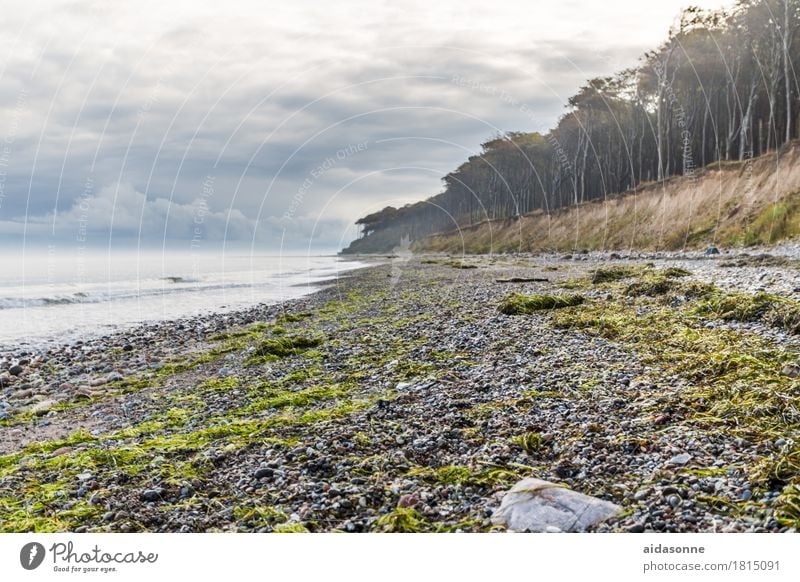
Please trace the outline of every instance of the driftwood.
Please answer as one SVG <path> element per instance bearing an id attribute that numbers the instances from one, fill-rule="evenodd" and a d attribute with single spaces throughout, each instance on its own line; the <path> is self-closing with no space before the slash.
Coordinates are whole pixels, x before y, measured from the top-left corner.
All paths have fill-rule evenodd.
<path id="1" fill-rule="evenodd" d="M 501 279 L 496 279 L 496 283 L 515 283 L 538 282 L 547 282 L 550 280 L 546 278 L 539 278 L 535 277 L 531 278 L 511 277 L 513 278 Z"/>

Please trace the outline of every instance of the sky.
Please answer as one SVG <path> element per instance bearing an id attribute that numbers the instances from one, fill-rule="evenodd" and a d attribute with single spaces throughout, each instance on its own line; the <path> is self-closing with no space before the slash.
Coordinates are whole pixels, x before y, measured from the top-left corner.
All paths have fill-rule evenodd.
<path id="1" fill-rule="evenodd" d="M 718 9 L 722 0 L 504 1 L 341 0 L 337 2 L 220 0 L 140 0 L 136 2 L 3 0 L 4 25 L 0 31 L 0 245 L 124 246 L 214 248 L 222 244 L 272 252 L 300 249 L 339 249 L 355 237 L 354 220 L 387 205 L 399 206 L 440 192 L 442 176 L 479 151 L 481 143 L 503 131 L 547 131 L 563 113 L 566 101 L 587 79 L 635 65 L 640 55 L 662 42 L 681 9 L 689 4 Z"/>

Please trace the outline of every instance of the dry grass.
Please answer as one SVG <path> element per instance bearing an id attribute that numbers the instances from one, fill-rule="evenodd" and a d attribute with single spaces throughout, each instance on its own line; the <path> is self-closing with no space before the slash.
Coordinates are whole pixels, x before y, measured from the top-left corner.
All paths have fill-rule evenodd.
<path id="1" fill-rule="evenodd" d="M 746 246 L 771 243 L 800 235 L 800 146 L 795 144 L 783 152 L 777 165 L 775 152 L 753 159 L 748 165 L 738 162 L 712 164 L 698 171 L 693 179 L 676 177 L 663 184 L 645 184 L 634 190 L 607 199 L 564 209 L 548 214 L 538 210 L 517 220 L 487 221 L 452 232 L 428 237 L 414 243 L 414 250 L 423 251 L 482 253 L 552 250 L 567 251 L 575 249 L 605 250 L 634 248 L 659 250 L 696 249 L 712 244 L 727 246 Z"/>

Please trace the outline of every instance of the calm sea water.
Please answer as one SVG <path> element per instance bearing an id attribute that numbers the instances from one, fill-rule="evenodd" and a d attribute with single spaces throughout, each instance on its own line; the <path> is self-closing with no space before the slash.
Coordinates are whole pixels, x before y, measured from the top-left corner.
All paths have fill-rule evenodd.
<path id="1" fill-rule="evenodd" d="M 198 254 L 171 252 L 113 252 L 99 251 L 65 254 L 43 250 L 7 255 L 3 258 L 4 269 L 0 270 L 0 345 L 5 348 L 66 342 L 105 334 L 144 322 L 155 322 L 204 313 L 232 311 L 261 303 L 275 303 L 298 297 L 316 290 L 321 282 L 335 277 L 341 273 L 366 266 L 360 262 L 342 260 L 334 256 L 254 256 L 234 253 Z"/>

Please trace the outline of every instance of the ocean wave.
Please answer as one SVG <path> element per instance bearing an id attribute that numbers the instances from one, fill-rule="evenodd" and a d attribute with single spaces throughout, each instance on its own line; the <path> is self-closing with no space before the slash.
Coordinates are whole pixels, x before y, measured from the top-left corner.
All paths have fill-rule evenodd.
<path id="1" fill-rule="evenodd" d="M 94 304 L 115 301 L 173 295 L 183 293 L 201 293 L 210 291 L 229 290 L 238 290 L 256 287 L 272 286 L 271 282 L 249 283 L 241 282 L 237 283 L 227 282 L 223 283 L 174 287 L 160 287 L 145 289 L 139 289 L 134 287 L 112 291 L 92 292 L 83 291 L 74 293 L 39 297 L 0 297 L 0 310 L 13 309 L 24 309 L 37 307 L 60 306 L 74 304 Z M 182 283 L 189 283 L 185 279 Z"/>
<path id="2" fill-rule="evenodd" d="M 198 279 L 188 278 L 180 276 L 167 276 L 160 278 L 160 280 L 167 281 L 171 283 L 198 283 L 199 281 Z"/>

